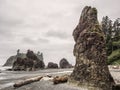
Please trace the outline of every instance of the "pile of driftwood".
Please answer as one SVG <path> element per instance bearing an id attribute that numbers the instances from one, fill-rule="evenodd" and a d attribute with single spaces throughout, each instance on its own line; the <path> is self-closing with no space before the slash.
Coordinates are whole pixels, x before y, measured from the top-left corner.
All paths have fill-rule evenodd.
<path id="1" fill-rule="evenodd" d="M 20 81 L 14 84 L 13 87 L 17 88 L 23 86 L 24 85 L 30 84 L 30 83 L 37 82 L 37 81 L 40 81 L 42 78 L 45 78 L 43 76 L 38 76 L 33 78 L 25 79 L 27 80 Z M 57 76 L 53 78 L 51 81 L 53 81 L 53 84 L 59 84 L 59 83 L 64 83 L 68 81 L 68 77 L 67 76 Z M 52 76 L 47 76 L 48 78 L 52 78 Z M 45 76 L 46 77 L 46 76 Z"/>

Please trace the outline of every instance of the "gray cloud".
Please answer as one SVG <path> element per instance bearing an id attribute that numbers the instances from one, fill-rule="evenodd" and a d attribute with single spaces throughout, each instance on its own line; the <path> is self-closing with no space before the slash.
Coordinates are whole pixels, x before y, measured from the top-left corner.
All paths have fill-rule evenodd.
<path id="1" fill-rule="evenodd" d="M 32 45 L 37 44 L 41 43 L 39 44 L 45 44 L 49 43 L 49 40 L 44 38 L 39 38 L 35 39 L 27 37 L 24 37 L 22 40 L 23 43 L 32 44 Z"/>
<path id="2" fill-rule="evenodd" d="M 4 61 L 11 55 L 16 54 L 16 50 L 20 47 L 21 51 L 26 52 L 27 49 L 31 49 L 36 51 L 40 51 L 44 53 L 44 56 L 45 62 L 52 61 L 56 62 L 58 63 L 60 59 L 64 57 L 68 58 L 69 61 L 73 63 L 74 62 L 74 58 L 72 50 L 73 50 L 74 42 L 72 35 L 72 33 L 74 29 L 78 23 L 81 11 L 84 6 L 88 5 L 95 6 L 98 10 L 98 16 L 100 21 L 103 16 L 104 16 L 108 15 L 111 19 L 115 19 L 119 17 L 120 16 L 119 5 L 120 1 L 118 0 L 112 1 L 114 0 L 0 0 L 0 40 L 1 38 L 0 45 L 0 63 L 3 64 L 3 60 Z"/>
<path id="3" fill-rule="evenodd" d="M 45 44 L 49 43 L 49 40 L 48 39 L 40 38 L 37 40 L 42 44 L 43 43 L 47 43 Z"/>
<path id="4" fill-rule="evenodd" d="M 66 38 L 71 37 L 65 32 L 61 32 L 60 30 L 54 31 L 56 30 L 49 30 L 46 34 L 47 37 L 51 37 L 63 39 L 68 39 Z"/>
<path id="5" fill-rule="evenodd" d="M 35 40 L 25 37 L 24 39 L 23 37 L 23 43 L 31 44 L 35 44 L 36 43 Z"/>
<path id="6" fill-rule="evenodd" d="M 8 26 L 6 27 L 10 26 L 10 27 L 19 25 L 23 23 L 23 21 L 22 20 L 18 20 L 9 18 L 1 18 L 0 22 L 0 26 Z"/>
<path id="7" fill-rule="evenodd" d="M 11 32 L 8 31 L 8 33 L 6 29 L 4 29 L 0 28 L 0 36 L 4 36 L 12 34 L 11 33 Z"/>

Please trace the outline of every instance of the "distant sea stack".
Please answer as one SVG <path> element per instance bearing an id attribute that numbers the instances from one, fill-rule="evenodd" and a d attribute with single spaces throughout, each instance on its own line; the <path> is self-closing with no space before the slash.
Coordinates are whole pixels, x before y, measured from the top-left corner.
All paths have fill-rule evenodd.
<path id="1" fill-rule="evenodd" d="M 27 53 L 28 54 L 24 53 L 20 53 L 18 49 L 17 52 L 17 54 L 9 57 L 5 64 L 2 66 L 13 66 L 13 63 L 19 58 L 20 59 L 24 59 L 28 57 L 33 59 L 33 57 L 37 57 L 36 58 L 44 63 L 43 60 L 43 54 L 38 51 L 38 53 L 31 53 L 33 54 Z M 31 56 L 34 54 L 36 56 Z M 32 52 L 33 52 L 33 51 L 32 50 Z"/>
<path id="2" fill-rule="evenodd" d="M 58 64 L 57 63 L 49 62 L 47 66 L 48 69 L 53 68 L 58 68 Z"/>
<path id="3" fill-rule="evenodd" d="M 104 34 L 102 31 L 97 19 L 97 12 L 96 8 L 91 8 L 93 7 L 86 6 L 83 10 L 81 14 L 80 20 L 79 23 L 75 29 L 73 33 L 74 41 L 75 39 L 74 51 L 74 55 L 76 58 L 76 64 L 72 74 L 71 75 L 71 82 L 75 82 L 80 86 L 86 88 L 86 90 L 112 90 L 112 86 L 114 83 L 114 81 L 110 74 L 109 70 L 107 66 L 107 59 L 105 46 L 106 44 Z"/>
<path id="4" fill-rule="evenodd" d="M 3 66 L 12 66 L 14 62 L 17 58 L 15 54 L 14 56 L 10 56 L 7 60 Z"/>
<path id="5" fill-rule="evenodd" d="M 59 64 L 60 68 L 72 68 L 72 66 L 68 61 L 68 60 L 64 58 L 60 60 Z"/>
<path id="6" fill-rule="evenodd" d="M 12 66 L 15 60 L 17 59 L 18 55 L 12 55 L 14 56 L 10 56 L 7 60 L 3 66 Z M 19 53 L 19 57 L 24 58 L 26 58 L 26 54 L 24 53 Z"/>
<path id="7" fill-rule="evenodd" d="M 13 63 L 12 70 L 17 71 L 22 71 L 20 70 L 29 71 L 33 71 L 39 69 L 43 69 L 45 66 L 43 59 L 43 54 L 42 53 L 40 54 L 41 53 L 35 54 L 33 51 L 29 50 L 28 50 L 26 54 L 26 57 L 25 58 L 21 57 L 20 56 L 18 52 L 17 57 L 17 58 Z"/>

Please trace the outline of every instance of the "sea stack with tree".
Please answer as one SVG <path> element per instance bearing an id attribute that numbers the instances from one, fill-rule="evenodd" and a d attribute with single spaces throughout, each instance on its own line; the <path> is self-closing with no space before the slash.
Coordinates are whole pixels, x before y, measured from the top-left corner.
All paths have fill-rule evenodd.
<path id="1" fill-rule="evenodd" d="M 29 50 L 28 49 L 27 53 L 26 53 L 24 58 L 22 57 L 21 57 L 20 53 L 17 53 L 16 59 L 13 63 L 12 68 L 12 70 L 17 71 L 23 71 L 21 70 L 28 71 L 32 71 L 40 69 L 43 69 L 45 66 L 43 59 L 43 54 L 41 53 L 42 54 L 38 53 L 36 55 L 33 51 Z"/>
<path id="2" fill-rule="evenodd" d="M 97 19 L 97 12 L 96 8 L 93 8 L 89 6 L 86 6 L 83 10 L 81 15 L 79 23 L 75 29 L 73 33 L 74 41 L 75 39 L 74 51 L 74 55 L 76 58 L 76 64 L 72 74 L 71 74 L 70 78 L 71 78 L 70 82 L 75 82 L 82 87 L 86 88 L 88 90 L 112 90 L 112 87 L 114 83 L 114 81 L 111 75 L 110 74 L 107 64 L 107 58 L 105 46 L 106 46 L 105 37 L 105 36 L 101 28 Z"/>

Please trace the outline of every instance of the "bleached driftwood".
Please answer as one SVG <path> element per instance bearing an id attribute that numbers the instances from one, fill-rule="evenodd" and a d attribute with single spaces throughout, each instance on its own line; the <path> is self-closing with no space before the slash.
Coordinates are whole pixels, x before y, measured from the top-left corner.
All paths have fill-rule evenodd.
<path id="1" fill-rule="evenodd" d="M 24 85 L 29 84 L 33 82 L 39 81 L 40 80 L 44 77 L 41 76 L 39 76 L 32 78 L 28 79 L 18 82 L 13 85 L 15 87 L 20 87 Z"/>

